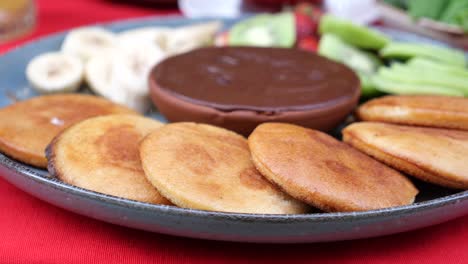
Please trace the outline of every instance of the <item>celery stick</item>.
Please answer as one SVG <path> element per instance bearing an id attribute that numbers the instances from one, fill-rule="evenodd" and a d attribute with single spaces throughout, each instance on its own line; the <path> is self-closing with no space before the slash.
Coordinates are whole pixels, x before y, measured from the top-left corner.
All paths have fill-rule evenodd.
<path id="1" fill-rule="evenodd" d="M 347 43 L 359 48 L 368 49 L 372 49 L 377 50 L 382 48 L 390 41 L 389 37 L 377 31 L 367 27 L 355 24 L 353 22 L 340 18 L 330 15 L 324 15 L 321 19 L 319 25 L 319 31 L 322 35 L 325 34 L 333 34 L 338 36 Z"/>
<path id="2" fill-rule="evenodd" d="M 381 92 L 377 90 L 371 78 L 372 75 L 366 73 L 362 73 L 358 72 L 358 74 L 361 84 L 361 96 L 368 98 L 377 96 L 381 94 Z"/>
<path id="3" fill-rule="evenodd" d="M 377 74 L 371 77 L 373 83 L 378 90 L 382 92 L 393 94 L 409 95 L 412 94 L 429 94 L 436 95 L 459 96 L 463 96 L 463 93 L 460 91 L 445 87 L 437 86 L 425 85 L 409 83 L 401 82 L 390 79 L 380 76 L 380 74 Z"/>
<path id="4" fill-rule="evenodd" d="M 371 54 L 364 51 L 358 49 L 353 46 L 348 44 L 341 39 L 337 36 L 332 34 L 324 34 L 320 40 L 318 50 L 319 54 L 333 60 L 343 63 L 351 68 L 356 71 L 367 73 L 372 73 L 376 71 L 378 67 L 382 65 L 382 62 L 377 58 Z"/>
<path id="5" fill-rule="evenodd" d="M 468 78 L 468 70 L 465 68 L 442 63 L 432 60 L 419 57 L 416 57 L 412 59 L 407 63 L 408 67 L 416 69 L 424 69 L 436 71 L 443 73 L 448 74 L 459 77 L 460 78 Z"/>
<path id="6" fill-rule="evenodd" d="M 431 85 L 448 87 L 462 91 L 466 95 L 468 95 L 468 84 L 467 79 L 452 76 L 439 72 L 431 70 L 422 69 L 415 69 L 399 64 L 393 64 L 390 69 L 384 68 L 379 69 L 379 73 L 384 77 L 402 81 L 410 83 Z"/>
<path id="7" fill-rule="evenodd" d="M 319 43 L 318 53 L 321 55 L 346 65 L 353 69 L 358 75 L 361 82 L 361 95 L 365 97 L 370 97 L 378 95 L 379 93 L 375 88 L 370 80 L 370 75 L 375 73 L 378 67 L 382 66 L 382 62 L 374 55 L 358 49 L 346 43 L 336 36 L 332 34 L 324 34 Z"/>
<path id="8" fill-rule="evenodd" d="M 454 49 L 436 46 L 434 45 L 415 43 L 406 43 L 392 42 L 384 47 L 380 52 L 380 55 L 385 58 L 394 58 L 407 59 L 418 56 L 428 58 L 447 63 L 452 65 L 464 67 L 466 65 L 465 58 L 465 54 L 461 51 Z"/>

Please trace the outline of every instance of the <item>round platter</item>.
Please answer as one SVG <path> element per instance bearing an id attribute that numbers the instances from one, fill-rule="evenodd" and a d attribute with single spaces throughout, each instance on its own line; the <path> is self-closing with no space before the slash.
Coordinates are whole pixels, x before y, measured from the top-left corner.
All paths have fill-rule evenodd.
<path id="1" fill-rule="evenodd" d="M 461 216 L 468 213 L 468 191 L 451 190 L 419 182 L 414 182 L 421 191 L 413 205 L 363 212 L 341 213 L 318 213 L 298 215 L 266 215 L 211 212 L 179 208 L 172 206 L 153 205 L 102 194 L 71 186 L 49 176 L 47 172 L 25 165 L 0 154 L 0 176 L 17 187 L 38 198 L 57 206 L 73 212 L 114 224 L 160 233 L 196 238 L 231 241 L 278 243 L 318 242 L 356 239 L 397 233 L 433 225 Z M 62 32 L 26 44 L 0 57 L 0 108 L 19 100 L 37 95 L 29 86 L 25 78 L 24 70 L 29 60 L 36 55 L 45 52 L 59 49 L 66 32 Z M 150 18 L 121 21 L 102 25 L 116 32 L 141 26 L 177 26 L 206 21 L 202 19 L 188 19 L 176 17 Z M 395 39 L 409 41 L 422 41 L 427 42 L 431 40 L 398 31 L 381 29 Z M 150 116 L 164 121 L 163 117 L 154 111 Z M 227 28 L 237 20 L 223 20 Z"/>

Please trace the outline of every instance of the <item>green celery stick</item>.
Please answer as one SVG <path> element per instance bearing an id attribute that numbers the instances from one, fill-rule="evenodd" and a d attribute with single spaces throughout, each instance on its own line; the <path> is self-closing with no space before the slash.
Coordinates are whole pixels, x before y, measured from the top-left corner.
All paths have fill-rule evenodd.
<path id="1" fill-rule="evenodd" d="M 380 51 L 380 55 L 385 58 L 392 58 L 407 59 L 418 56 L 428 58 L 439 61 L 449 64 L 457 66 L 465 67 L 466 64 L 465 59 L 465 54 L 461 51 L 454 49 L 443 47 L 427 44 L 416 43 L 412 43 L 392 42 L 387 45 Z"/>
<path id="2" fill-rule="evenodd" d="M 321 37 L 319 44 L 318 51 L 319 54 L 328 58 L 345 64 L 351 68 L 356 71 L 367 73 L 372 73 L 376 71 L 378 67 L 382 65 L 382 63 L 377 57 L 372 54 L 362 51 L 346 43 L 337 36 L 332 34 L 326 34 Z"/>
<path id="3" fill-rule="evenodd" d="M 324 34 L 319 42 L 318 53 L 323 56 L 346 65 L 354 70 L 358 75 L 361 82 L 361 95 L 365 97 L 372 97 L 378 95 L 379 93 L 375 88 L 370 80 L 370 76 L 375 73 L 378 67 L 382 65 L 382 62 L 374 55 L 370 53 L 362 51 L 346 43 L 336 36 L 332 34 Z"/>
<path id="4" fill-rule="evenodd" d="M 468 80 L 464 78 L 460 78 L 446 74 L 445 73 L 432 70 L 427 70 L 423 68 L 419 69 L 410 68 L 401 64 L 393 64 L 390 69 L 384 68 L 379 69 L 379 73 L 385 73 L 384 77 L 391 78 L 391 76 L 395 76 L 395 78 L 400 78 L 404 81 L 413 83 L 435 85 L 440 86 L 444 86 L 448 87 L 462 91 L 466 95 L 468 95 Z"/>
<path id="5" fill-rule="evenodd" d="M 319 25 L 319 30 L 321 34 L 334 34 L 341 38 L 345 42 L 355 46 L 359 48 L 369 49 L 373 49 L 378 50 L 385 46 L 390 40 L 387 36 L 379 32 L 364 26 L 357 25 L 347 20 L 341 19 L 334 16 L 328 15 L 324 15 L 321 19 Z"/>
<path id="6" fill-rule="evenodd" d="M 418 69 L 424 69 L 436 71 L 447 74 L 459 77 L 460 78 L 468 78 L 468 70 L 465 68 L 442 63 L 432 60 L 424 58 L 418 57 L 414 57 L 416 58 L 411 59 L 407 64 L 408 67 Z"/>
<path id="7" fill-rule="evenodd" d="M 364 73 L 359 73 L 358 71 L 358 75 L 361 83 L 361 96 L 367 98 L 369 98 L 377 96 L 381 94 L 383 94 L 378 90 L 377 89 L 372 81 L 372 75 Z"/>
<path id="8" fill-rule="evenodd" d="M 457 83 L 462 83 L 464 87 L 468 85 L 468 81 L 467 77 L 468 71 L 461 71 L 460 73 L 456 72 L 445 71 L 442 65 L 442 71 L 437 68 L 425 67 L 418 67 L 412 66 L 408 63 L 405 64 L 401 63 L 393 63 L 390 67 L 396 72 L 407 72 L 407 73 L 423 75 L 424 76 L 417 76 L 420 78 L 431 79 L 440 78 L 451 79 L 450 82 Z M 441 81 L 446 81 L 445 79 Z M 457 68 L 460 69 L 462 68 Z"/>
<path id="9" fill-rule="evenodd" d="M 460 91 L 453 89 L 445 87 L 438 86 L 424 85 L 420 84 L 406 83 L 389 79 L 384 77 L 379 74 L 377 74 L 371 77 L 372 82 L 379 91 L 392 94 L 408 95 L 415 94 L 427 94 L 436 95 L 459 96 L 465 95 Z"/>

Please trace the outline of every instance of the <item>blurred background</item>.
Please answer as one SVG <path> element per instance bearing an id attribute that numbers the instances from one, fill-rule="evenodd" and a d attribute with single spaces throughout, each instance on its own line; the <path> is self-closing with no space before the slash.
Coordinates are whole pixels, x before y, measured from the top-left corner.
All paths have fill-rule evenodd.
<path id="1" fill-rule="evenodd" d="M 261 12 L 276 12 L 287 9 L 291 9 L 304 2 L 313 5 L 319 9 L 353 21 L 360 24 L 367 24 L 376 23 L 431 37 L 459 47 L 467 48 L 468 6 L 468 0 L 322 0 L 225 0 L 221 1 L 201 0 L 84 0 L 67 1 L 46 0 L 0 0 L 0 51 L 8 49 L 23 41 L 40 35 L 86 24 L 133 17 L 157 15 L 183 15 L 189 17 L 236 17 L 242 15 Z"/>

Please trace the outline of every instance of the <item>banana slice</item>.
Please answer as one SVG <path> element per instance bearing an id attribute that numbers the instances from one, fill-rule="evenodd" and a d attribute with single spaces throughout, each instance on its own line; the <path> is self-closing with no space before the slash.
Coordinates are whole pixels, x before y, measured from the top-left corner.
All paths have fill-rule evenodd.
<path id="1" fill-rule="evenodd" d="M 147 81 L 150 70 L 153 66 L 166 57 L 166 55 L 160 48 L 145 42 L 139 43 L 129 43 L 121 46 L 121 51 L 114 57 L 113 64 L 113 71 L 112 80 L 138 93 L 145 94 L 149 93 Z"/>
<path id="2" fill-rule="evenodd" d="M 166 44 L 167 36 L 171 30 L 171 29 L 163 27 L 145 27 L 141 28 L 138 28 L 125 31 L 122 32 L 117 35 L 118 43 L 123 44 L 130 42 L 142 42 L 140 41 L 148 42 L 164 50 L 166 49 Z"/>
<path id="3" fill-rule="evenodd" d="M 117 39 L 115 34 L 102 28 L 96 27 L 86 27 L 73 30 L 67 35 L 62 45 L 61 49 L 66 53 L 72 54 L 78 56 L 85 62 L 91 58 L 100 54 L 111 52 L 115 47 L 117 43 Z"/>
<path id="4" fill-rule="evenodd" d="M 130 108 L 142 113 L 146 112 L 150 106 L 147 96 L 136 93 L 121 86 L 116 83 L 111 81 L 112 67 L 112 62 L 103 56 L 99 56 L 91 59 L 88 63 L 86 69 L 86 75 L 89 86 L 95 93 L 117 103 L 128 106 Z"/>
<path id="5" fill-rule="evenodd" d="M 109 99 L 114 102 L 126 105 L 131 108 L 140 112 L 146 112 L 151 105 L 149 97 L 149 90 L 147 82 L 148 75 L 152 67 L 165 57 L 165 53 L 156 46 L 146 42 L 134 43 L 129 42 L 120 46 L 119 50 L 112 53 L 106 54 L 92 58 L 87 64 L 85 71 L 86 79 L 91 89 L 96 93 Z"/>
<path id="6" fill-rule="evenodd" d="M 108 98 L 112 96 L 112 90 L 110 87 L 111 83 L 112 67 L 112 53 L 107 53 L 105 54 L 99 55 L 92 58 L 86 63 L 85 72 L 85 80 L 91 90 L 97 94 Z"/>
<path id="7" fill-rule="evenodd" d="M 85 78 L 91 90 L 97 94 L 117 103 L 125 105 L 139 112 L 143 113 L 149 108 L 149 104 L 147 96 L 143 94 L 136 93 L 114 80 L 113 67 L 113 54 L 104 54 L 102 55 L 91 58 L 86 65 L 85 72 Z"/>
<path id="8" fill-rule="evenodd" d="M 210 22 L 204 23 L 181 27 L 175 29 L 167 35 L 166 49 L 168 53 L 172 55 L 181 53 L 189 51 L 209 44 L 213 42 L 215 35 L 222 27 L 222 23 L 218 21 L 214 21 Z"/>
<path id="9" fill-rule="evenodd" d="M 147 80 L 151 68 L 167 56 L 184 52 L 209 44 L 213 42 L 215 34 L 221 29 L 222 25 L 219 21 L 205 23 L 183 27 L 174 29 L 154 27 L 149 27 L 134 29 L 122 32 L 115 37 L 110 52 L 100 52 L 101 54 L 91 58 L 86 65 L 85 73 L 86 79 L 91 89 L 96 93 L 107 98 L 112 101 L 126 105 L 140 112 L 144 112 L 148 110 L 151 105 Z"/>
<path id="10" fill-rule="evenodd" d="M 80 59 L 72 55 L 59 52 L 51 52 L 42 54 L 32 59 L 27 66 L 26 71 L 26 76 L 31 85 L 38 91 L 42 93 L 71 92 L 76 91 L 80 86 L 83 79 L 84 67 Z"/>

